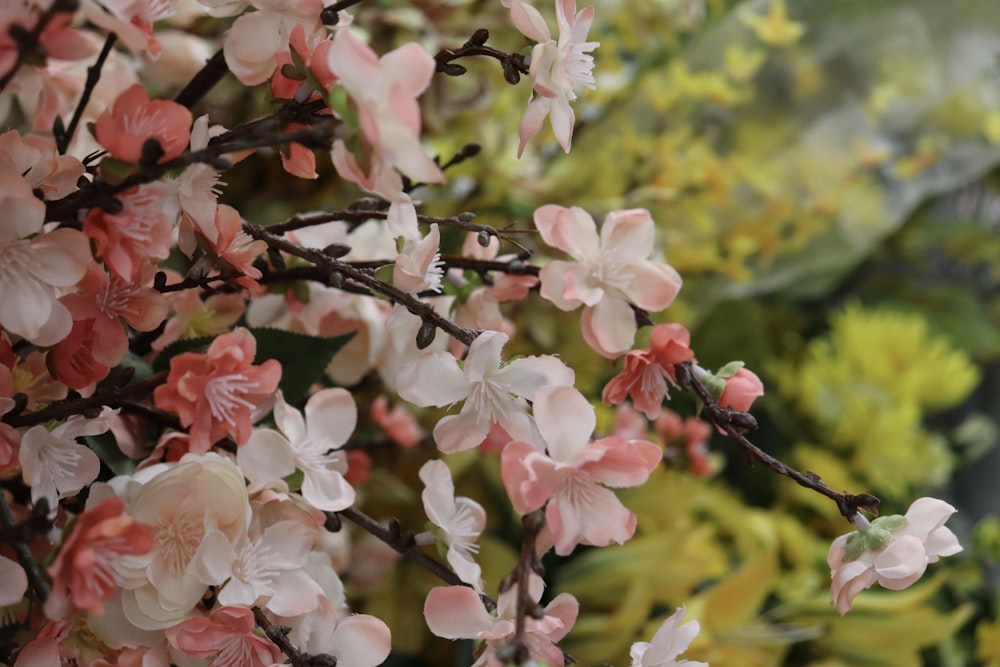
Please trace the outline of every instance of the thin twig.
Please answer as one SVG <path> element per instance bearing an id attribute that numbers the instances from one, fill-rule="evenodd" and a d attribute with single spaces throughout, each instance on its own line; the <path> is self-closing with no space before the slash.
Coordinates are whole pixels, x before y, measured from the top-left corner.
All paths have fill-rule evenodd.
<path id="1" fill-rule="evenodd" d="M 48 597 L 50 591 L 42 573 L 40 565 L 25 542 L 18 540 L 11 543 L 19 562 L 26 574 L 30 586 L 39 601 L 44 602 Z M 4 493 L 0 490 L 0 518 L 5 526 L 12 527 L 16 525 Z M 40 504 L 45 503 L 39 510 L 47 512 L 47 502 L 43 499 Z"/>
<path id="2" fill-rule="evenodd" d="M 539 535 L 545 526 L 545 508 L 540 508 L 523 516 L 522 520 L 523 530 L 519 562 L 508 580 L 508 584 L 517 586 L 515 625 L 515 635 L 507 645 L 511 658 L 516 665 L 523 665 L 531 660 L 530 649 L 526 640 L 527 617 L 540 618 L 544 613 L 538 602 L 532 597 L 530 584 L 532 575 L 544 576 L 544 569 L 537 555 L 536 542 Z"/>
<path id="3" fill-rule="evenodd" d="M 289 627 L 272 624 L 267 618 L 263 611 L 255 605 L 252 609 L 257 626 L 262 630 L 267 638 L 278 647 L 289 660 L 292 667 L 337 667 L 337 658 L 327 654 L 310 654 L 300 651 L 289 641 L 287 636 L 290 631 Z"/>
<path id="4" fill-rule="evenodd" d="M 857 494 L 842 493 L 835 491 L 822 482 L 819 476 L 811 472 L 803 473 L 789 466 L 761 449 L 745 437 L 744 432 L 756 429 L 756 420 L 747 413 L 720 406 L 712 391 L 696 377 L 692 370 L 692 362 L 686 362 L 674 366 L 679 384 L 683 387 L 690 387 L 703 403 L 710 416 L 713 423 L 723 430 L 730 440 L 737 444 L 750 459 L 758 461 L 776 473 L 789 477 L 799 485 L 817 492 L 835 501 L 841 514 L 850 521 L 862 508 L 876 515 L 880 501 L 878 497 L 867 493 Z"/>
<path id="5" fill-rule="evenodd" d="M 189 109 L 193 108 L 195 104 L 205 96 L 222 78 L 229 70 L 222 49 L 219 49 L 194 76 L 188 83 L 175 97 L 174 101 Z"/>
<path id="6" fill-rule="evenodd" d="M 57 149 L 60 154 L 66 153 L 93 92 L 100 79 L 103 67 L 117 39 L 116 33 L 110 33 L 106 39 L 95 63 L 87 69 L 87 76 L 80 100 L 78 102 L 69 126 L 64 129 L 54 131 Z"/>

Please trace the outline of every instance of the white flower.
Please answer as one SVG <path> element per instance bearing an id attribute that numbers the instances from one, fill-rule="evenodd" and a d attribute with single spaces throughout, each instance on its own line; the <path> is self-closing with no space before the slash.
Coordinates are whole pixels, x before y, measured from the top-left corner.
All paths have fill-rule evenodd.
<path id="1" fill-rule="evenodd" d="M 499 332 L 487 330 L 471 343 L 463 368 L 459 367 L 454 357 L 446 352 L 425 353 L 402 368 L 396 380 L 397 391 L 402 398 L 420 406 L 443 406 L 465 400 L 459 415 L 449 415 L 440 420 L 433 431 L 439 450 L 447 454 L 479 446 L 489 433 L 491 422 L 496 422 L 515 439 L 533 442 L 538 440 L 537 428 L 528 412 L 526 400 L 531 400 L 541 387 L 557 385 L 573 385 L 574 372 L 557 358 L 550 355 L 526 357 L 504 364 L 499 353 L 509 337 Z"/>
<path id="2" fill-rule="evenodd" d="M 425 463 L 418 473 L 425 486 L 421 497 L 429 520 L 440 528 L 442 538 L 448 547 L 447 560 L 461 580 L 471 585 L 478 592 L 482 591 L 481 569 L 472 556 L 480 550 L 476 542 L 486 525 L 486 512 L 480 504 L 470 498 L 456 497 L 451 473 L 444 461 L 432 460 Z"/>
<path id="3" fill-rule="evenodd" d="M 242 541 L 237 550 L 221 532 L 209 533 L 199 549 L 199 573 L 205 583 L 218 585 L 228 581 L 219 593 L 219 602 L 224 605 L 255 605 L 259 598 L 266 598 L 266 609 L 283 616 L 294 616 L 311 612 L 315 609 L 323 592 L 319 585 L 306 573 L 305 569 L 314 538 L 314 532 L 298 521 L 281 521 L 270 526 L 256 539 Z"/>
<path id="4" fill-rule="evenodd" d="M 274 410 L 274 418 L 280 432 L 269 429 L 255 429 L 249 440 L 237 452 L 237 463 L 250 480 L 257 482 L 269 482 L 284 478 L 298 469 L 304 473 L 302 495 L 309 504 L 323 511 L 340 511 L 352 505 L 356 493 L 344 477 L 348 467 L 346 454 L 338 449 L 345 444 L 355 428 L 357 417 L 356 405 L 350 393 L 341 387 L 319 391 L 309 399 L 305 407 L 305 415 L 285 403 L 283 396 L 279 393 Z"/>
<path id="5" fill-rule="evenodd" d="M 700 624 L 695 620 L 681 625 L 686 609 L 683 605 L 675 613 L 665 620 L 654 636 L 651 642 L 635 642 L 630 649 L 631 667 L 708 667 L 708 663 L 688 660 L 676 660 L 677 656 L 684 652 L 700 631 Z"/>
<path id="6" fill-rule="evenodd" d="M 90 419 L 75 415 L 51 431 L 41 425 L 32 427 L 22 435 L 19 457 L 25 481 L 31 488 L 32 502 L 46 497 L 50 508 L 54 509 L 59 498 L 74 494 L 95 480 L 100 472 L 100 462 L 97 456 L 91 449 L 76 442 L 77 437 L 95 435 L 106 432 L 110 427 L 110 420 L 118 411 L 104 406 L 98 418 Z"/>

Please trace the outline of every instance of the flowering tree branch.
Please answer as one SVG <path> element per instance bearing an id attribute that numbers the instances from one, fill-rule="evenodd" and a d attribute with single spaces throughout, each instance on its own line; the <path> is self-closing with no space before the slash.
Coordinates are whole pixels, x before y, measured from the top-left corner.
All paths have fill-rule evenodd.
<path id="1" fill-rule="evenodd" d="M 299 651 L 288 639 L 289 627 L 272 624 L 267 618 L 263 611 L 255 605 L 252 609 L 256 624 L 270 641 L 275 644 L 288 659 L 292 667 L 336 667 L 337 661 L 335 657 L 327 654 L 310 654 Z"/>
<path id="2" fill-rule="evenodd" d="M 529 74 L 527 59 L 522 55 L 514 53 L 509 53 L 484 45 L 489 37 L 489 31 L 485 29 L 478 29 L 461 47 L 454 49 L 444 49 L 435 55 L 437 71 L 452 76 L 459 76 L 466 73 L 466 68 L 453 62 L 460 58 L 479 55 L 493 58 L 499 61 L 503 68 L 505 80 L 509 83 L 514 84 L 518 83 L 521 75 Z"/>
<path id="3" fill-rule="evenodd" d="M 87 68 L 87 75 L 84 87 L 68 127 L 62 127 L 61 119 L 57 116 L 53 133 L 56 143 L 57 149 L 60 154 L 65 154 L 74 135 L 92 94 L 100 79 L 104 64 L 118 38 L 114 33 L 110 33 L 104 43 L 95 63 Z"/>
<path id="4" fill-rule="evenodd" d="M 192 78 L 184 88 L 176 95 L 174 101 L 190 109 L 208 93 L 222 78 L 229 71 L 222 49 L 219 49 Z"/>
<path id="5" fill-rule="evenodd" d="M 515 569 L 501 584 L 501 591 L 506 590 L 513 586 L 517 586 L 517 591 L 514 635 L 510 642 L 498 652 L 498 657 L 506 662 L 511 661 L 518 665 L 526 664 L 531 658 L 530 650 L 526 640 L 526 625 L 528 616 L 538 619 L 545 615 L 538 602 L 534 600 L 531 592 L 530 579 L 533 574 L 540 577 L 544 575 L 544 568 L 537 555 L 536 540 L 545 526 L 545 511 L 544 507 L 528 513 L 522 517 L 523 529 L 519 561 Z"/>
<path id="6" fill-rule="evenodd" d="M 675 365 L 678 381 L 681 386 L 692 390 L 703 403 L 713 423 L 723 430 L 729 439 L 738 445 L 751 462 L 756 460 L 775 472 L 790 478 L 801 486 L 817 492 L 831 499 L 836 503 L 841 514 L 850 521 L 862 508 L 877 516 L 880 500 L 875 496 L 867 493 L 853 494 L 838 492 L 830 488 L 814 473 L 808 471 L 803 473 L 787 465 L 752 443 L 744 434 L 757 428 L 756 420 L 748 413 L 720 406 L 715 396 L 709 388 L 691 372 L 693 365 L 691 361 Z"/>

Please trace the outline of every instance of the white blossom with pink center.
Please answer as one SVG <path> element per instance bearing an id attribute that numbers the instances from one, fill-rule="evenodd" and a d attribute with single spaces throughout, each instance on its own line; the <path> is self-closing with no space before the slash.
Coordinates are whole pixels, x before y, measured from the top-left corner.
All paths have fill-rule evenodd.
<path id="1" fill-rule="evenodd" d="M 495 615 L 486 610 L 478 593 L 463 585 L 433 588 L 425 601 L 424 612 L 428 627 L 433 634 L 448 639 L 478 639 L 486 642 L 486 648 L 471 667 L 500 667 L 506 663 L 497 658 L 496 649 L 507 641 L 515 632 L 517 585 L 499 595 Z M 527 617 L 524 638 L 532 660 L 543 661 L 550 665 L 564 665 L 564 654 L 555 644 L 568 633 L 576 621 L 579 609 L 578 601 L 569 593 L 560 593 L 545 607 L 541 618 Z M 536 575 L 531 575 L 529 585 L 532 600 L 538 601 L 541 597 L 544 582 Z"/>
<path id="2" fill-rule="evenodd" d="M 680 290 L 682 280 L 677 271 L 667 264 L 650 259 L 654 245 L 655 225 L 648 211 L 642 208 L 609 212 L 598 237 L 596 222 L 583 208 L 546 205 L 536 210 L 534 220 L 544 242 L 569 254 L 575 261 L 554 260 L 542 268 L 540 295 L 562 310 L 567 311 L 585 306 L 581 322 L 584 338 L 593 349 L 604 356 L 614 358 L 631 349 L 637 328 L 631 304 L 648 311 L 662 311 L 670 305 Z"/>
<path id="3" fill-rule="evenodd" d="M 480 551 L 477 541 L 486 525 L 486 512 L 478 502 L 466 497 L 456 497 L 453 479 L 448 466 L 441 460 L 430 460 L 421 467 L 418 475 L 426 486 L 421 496 L 429 520 L 440 529 L 440 537 L 447 546 L 447 560 L 461 580 L 469 584 L 477 591 L 482 591 L 481 569 L 472 556 Z"/>
<path id="4" fill-rule="evenodd" d="M 558 41 L 552 39 L 549 29 L 541 15 L 535 8 L 519 0 L 502 0 L 502 4 L 511 8 L 512 21 L 524 35 L 538 43 L 532 49 L 529 71 L 534 85 L 533 94 L 520 124 L 518 158 L 522 154 L 527 143 L 541 128 L 545 118 L 549 117 L 556 139 L 565 152 L 570 152 L 575 118 L 570 102 L 577 98 L 574 89 L 578 84 L 592 89 L 597 86 L 592 72 L 594 65 L 593 57 L 588 54 L 599 46 L 599 42 L 586 41 L 594 16 L 594 7 L 588 7 L 576 13 L 576 0 L 556 0 L 556 9 L 559 32 Z"/>
<path id="5" fill-rule="evenodd" d="M 630 651 L 631 667 L 708 667 L 708 663 L 688 660 L 677 660 L 678 656 L 685 651 L 700 631 L 700 625 L 696 620 L 681 624 L 687 609 L 683 606 L 665 620 L 650 642 L 634 642 Z"/>
<path id="6" fill-rule="evenodd" d="M 67 308 L 57 301 L 59 289 L 75 285 L 85 274 L 87 265 L 92 261 L 88 240 L 78 230 L 60 229 L 42 234 L 45 215 L 45 204 L 34 196 L 31 186 L 14 167 L 0 162 L 0 210 L 4 210 L 4 224 L 0 225 L 0 304 L 0 327 L 37 345 L 50 346 L 64 339 L 72 329 L 72 318 Z"/>
<path id="7" fill-rule="evenodd" d="M 921 578 L 929 564 L 963 550 L 956 537 L 944 524 L 957 509 L 944 501 L 928 496 L 913 501 L 905 516 L 893 515 L 880 517 L 870 523 L 859 514 L 855 515 L 854 522 L 860 530 L 837 537 L 832 544 L 827 557 L 832 576 L 831 601 L 841 615 L 849 611 L 853 600 L 860 592 L 876 583 L 889 590 L 902 590 L 908 588 Z"/>
<path id="8" fill-rule="evenodd" d="M 98 417 L 91 419 L 75 415 L 50 431 L 41 425 L 31 427 L 22 434 L 19 454 L 24 480 L 31 488 L 32 501 L 37 503 L 41 498 L 47 499 L 50 508 L 54 511 L 60 498 L 75 494 L 96 479 L 100 471 L 100 462 L 96 454 L 89 448 L 76 442 L 76 438 L 101 434 L 109 429 L 112 416 L 118 413 L 105 405 Z"/>
<path id="9" fill-rule="evenodd" d="M 662 450 L 652 443 L 613 436 L 594 441 L 589 440 L 597 421 L 594 410 L 585 397 L 572 387 L 548 387 L 539 391 L 534 398 L 534 413 L 541 436 L 540 441 L 516 440 L 504 447 L 501 464 L 503 481 L 515 509 L 523 514 L 545 507 L 546 525 L 552 536 L 557 555 L 569 555 L 578 544 L 601 546 L 628 541 L 635 531 L 636 518 L 608 487 L 629 487 L 643 485 L 652 471 L 662 460 Z M 541 443 L 545 445 L 545 454 L 538 450 Z"/>
<path id="10" fill-rule="evenodd" d="M 318 392 L 310 397 L 305 407 L 305 415 L 285 403 L 283 396 L 279 393 L 274 410 L 274 418 L 279 431 L 263 428 L 255 429 L 249 440 L 238 450 L 237 461 L 246 476 L 254 482 L 263 483 L 279 480 L 299 470 L 303 473 L 302 495 L 310 505 L 324 511 L 340 511 L 354 504 L 355 491 L 344 477 L 348 467 L 346 455 L 340 449 L 353 433 L 357 420 L 357 410 L 353 397 L 346 389 L 333 388 Z"/>
<path id="11" fill-rule="evenodd" d="M 214 531 L 206 535 L 199 549 L 199 573 L 204 583 L 222 586 L 217 597 L 222 605 L 263 605 L 270 611 L 283 616 L 294 616 L 309 613 L 316 608 L 324 590 L 304 571 L 314 540 L 314 530 L 297 521 L 285 520 L 268 526 L 261 535 L 247 539 L 234 546 L 222 532 Z"/>
<path id="12" fill-rule="evenodd" d="M 426 353 L 414 359 L 402 368 L 396 380 L 397 391 L 401 397 L 417 405 L 441 407 L 464 401 L 459 414 L 444 417 L 435 426 L 434 437 L 440 450 L 448 454 L 472 448 L 481 444 L 489 432 L 491 423 L 497 423 L 514 438 L 531 441 L 538 440 L 538 430 L 526 404 L 545 386 L 572 386 L 575 372 L 553 355 L 523 357 L 508 363 L 502 362 L 501 351 L 508 339 L 506 335 L 493 331 L 482 332 L 472 343 L 462 368 L 452 355 L 446 352 Z"/>
<path id="13" fill-rule="evenodd" d="M 437 224 L 431 224 L 429 233 L 421 240 L 404 239 L 400 252 L 396 255 L 393 273 L 393 285 L 410 294 L 416 294 L 423 291 L 440 292 L 443 273 L 440 249 L 440 234 Z"/>
<path id="14" fill-rule="evenodd" d="M 144 481 L 137 489 L 131 489 L 127 513 L 155 530 L 156 545 L 148 554 L 123 557 L 118 568 L 123 581 L 122 607 L 129 622 L 143 630 L 155 630 L 167 628 L 187 618 L 206 590 L 206 585 L 199 576 L 200 547 L 208 533 L 220 533 L 232 546 L 245 544 L 251 511 L 243 475 L 233 462 L 214 453 L 201 455 L 186 454 L 178 464 L 147 468 L 133 476 Z"/>

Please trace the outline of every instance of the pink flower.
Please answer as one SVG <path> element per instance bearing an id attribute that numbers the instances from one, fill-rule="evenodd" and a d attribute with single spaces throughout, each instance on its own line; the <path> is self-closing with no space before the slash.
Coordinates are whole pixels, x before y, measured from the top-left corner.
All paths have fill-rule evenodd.
<path id="1" fill-rule="evenodd" d="M 712 432 L 712 428 L 710 424 L 696 417 L 688 417 L 683 419 L 676 413 L 668 409 L 663 411 L 654 424 L 654 429 L 668 449 L 681 448 L 685 450 L 691 466 L 691 473 L 700 476 L 708 475 L 711 471 L 710 463 L 707 457 L 707 444 Z"/>
<path id="2" fill-rule="evenodd" d="M 469 498 L 456 496 L 451 473 L 444 461 L 430 460 L 420 468 L 419 477 L 426 486 L 421 496 L 429 520 L 440 529 L 440 535 L 447 548 L 447 560 L 461 580 L 469 584 L 477 591 L 482 591 L 481 568 L 473 558 L 473 554 L 478 553 L 479 547 L 476 542 L 486 525 L 486 512 L 480 504 Z"/>
<path id="3" fill-rule="evenodd" d="M 256 482 L 270 482 L 279 480 L 300 469 L 303 473 L 302 495 L 309 504 L 323 511 L 339 511 L 351 506 L 355 498 L 355 491 L 344 477 L 348 469 L 346 454 L 340 450 L 354 431 L 357 419 L 356 403 L 350 393 L 341 387 L 318 391 L 306 402 L 304 419 L 301 412 L 287 405 L 280 393 L 274 408 L 274 420 L 280 432 L 269 429 L 256 429 L 237 453 L 238 464 L 248 478 Z"/>
<path id="4" fill-rule="evenodd" d="M 440 450 L 446 454 L 476 447 L 484 441 L 494 421 L 516 438 L 531 440 L 537 439 L 537 430 L 527 410 L 526 400 L 533 400 L 539 389 L 551 385 L 573 385 L 574 372 L 554 356 L 526 357 L 507 363 L 502 362 L 500 351 L 507 341 L 507 336 L 498 332 L 484 332 L 471 344 L 464 366 L 460 368 L 455 358 L 447 352 L 426 353 L 408 363 L 399 373 L 396 380 L 397 391 L 402 398 L 420 406 L 444 406 L 465 400 L 460 414 L 443 417 L 434 428 L 434 437 Z"/>
<path id="5" fill-rule="evenodd" d="M 58 229 L 48 233 L 41 233 L 45 215 L 45 204 L 32 194 L 32 187 L 13 166 L 0 164 L 0 210 L 4 211 L 4 224 L 0 225 L 0 304 L 0 327 L 37 345 L 52 345 L 66 337 L 72 328 L 72 318 L 68 310 L 56 298 L 56 289 L 74 285 L 84 275 L 87 266 L 92 260 L 86 237 L 74 229 Z"/>
<path id="6" fill-rule="evenodd" d="M 421 240 L 404 239 L 402 250 L 396 255 L 393 273 L 393 286 L 413 295 L 424 290 L 440 292 L 443 273 L 440 255 L 440 235 L 437 224 L 431 224 L 429 233 Z"/>
<path id="7" fill-rule="evenodd" d="M 662 459 L 662 450 L 652 443 L 613 436 L 595 441 L 589 440 L 597 421 L 594 411 L 583 395 L 571 387 L 548 387 L 537 391 L 534 400 L 535 418 L 547 453 L 540 452 L 538 444 L 517 440 L 507 445 L 501 456 L 502 479 L 516 511 L 523 514 L 545 506 L 547 525 L 552 534 L 557 555 L 569 555 L 578 544 L 601 546 L 624 542 L 631 538 L 636 526 L 636 516 L 624 507 L 612 491 L 602 486 L 629 487 L 643 485 Z"/>
<path id="8" fill-rule="evenodd" d="M 245 85 L 250 86 L 266 82 L 279 65 L 279 59 L 288 53 L 290 40 L 297 25 L 302 25 L 309 37 L 326 34 L 319 20 L 323 5 L 322 0 L 303 0 L 296 2 L 288 2 L 281 0 L 254 0 L 251 4 L 259 11 L 246 13 L 236 19 L 225 38 L 223 46 L 226 63 L 235 76 Z"/>
<path id="9" fill-rule="evenodd" d="M 745 368 L 741 367 L 735 374 L 725 378 L 725 388 L 718 399 L 719 405 L 723 407 L 727 407 L 740 411 L 747 411 L 756 398 L 764 394 L 764 385 L 755 373 Z"/>
<path id="10" fill-rule="evenodd" d="M 559 35 L 558 43 L 552 39 L 547 25 L 536 9 L 519 0 L 502 0 L 503 4 L 510 7 L 513 23 L 525 36 L 538 42 L 531 52 L 530 74 L 534 85 L 533 94 L 520 124 L 518 158 L 522 153 L 527 143 L 541 128 L 545 117 L 549 115 L 555 137 L 565 152 L 570 152 L 575 115 L 569 103 L 577 98 L 573 88 L 578 84 L 593 89 L 596 83 L 591 71 L 594 65 L 593 58 L 589 53 L 599 46 L 599 42 L 585 41 L 594 17 L 594 7 L 587 7 L 577 14 L 575 0 L 557 0 L 556 7 Z"/>
<path id="11" fill-rule="evenodd" d="M 91 209 L 83 223 L 83 233 L 94 240 L 98 253 L 113 274 L 132 284 L 139 282 L 147 264 L 151 261 L 165 259 L 169 256 L 174 226 L 178 218 L 178 202 L 174 188 L 175 184 L 162 181 L 139 186 L 117 196 L 123 205 L 120 213 L 112 214 L 97 208 Z"/>
<path id="12" fill-rule="evenodd" d="M 11 606 L 20 603 L 27 590 L 28 583 L 25 571 L 18 563 L 4 556 L 0 556 L 0 607 Z"/>
<path id="13" fill-rule="evenodd" d="M 101 380 L 109 374 L 110 366 L 97 359 L 96 355 L 100 355 L 102 344 L 95 329 L 96 320 L 91 318 L 74 322 L 70 334 L 53 348 L 49 355 L 50 365 L 57 379 L 72 389 L 82 390 Z"/>
<path id="14" fill-rule="evenodd" d="M 129 554 L 146 554 L 154 547 L 155 539 L 150 528 L 123 514 L 125 500 L 112 495 L 96 506 L 79 515 L 73 531 L 63 544 L 57 557 L 48 570 L 53 579 L 52 592 L 45 605 L 45 612 L 50 619 L 58 620 L 67 614 L 71 606 L 98 615 L 104 615 L 104 603 L 118 587 L 119 581 L 114 568 L 120 557 Z"/>
<path id="15" fill-rule="evenodd" d="M 11 130 L 0 135 L 0 163 L 6 163 L 22 176 L 32 189 L 41 190 L 46 199 L 59 199 L 77 190 L 77 182 L 85 172 L 83 164 L 75 157 L 58 154 L 54 139 L 35 135 L 21 136 L 17 130 Z M 69 14 L 57 15 L 53 23 L 69 21 Z M 77 31 L 63 30 L 78 34 Z M 51 22 L 46 30 L 53 26 Z"/>
<path id="16" fill-rule="evenodd" d="M 402 405 L 397 405 L 390 410 L 388 408 L 388 399 L 383 393 L 373 400 L 370 410 L 371 419 L 391 438 L 402 447 L 412 447 L 418 444 L 424 434 L 412 413 Z"/>
<path id="17" fill-rule="evenodd" d="M 197 658 L 212 658 L 213 667 L 266 667 L 283 662 L 284 657 L 280 650 L 269 640 L 254 633 L 256 627 L 253 611 L 247 607 L 224 606 L 216 609 L 207 617 L 189 619 L 167 629 L 166 634 L 170 645 L 187 656 Z"/>
<path id="18" fill-rule="evenodd" d="M 654 222 L 644 208 L 609 212 L 599 237 L 593 217 L 581 208 L 546 205 L 536 210 L 534 220 L 544 242 L 570 254 L 576 261 L 553 260 L 540 271 L 541 295 L 562 310 L 568 311 L 584 305 L 582 321 L 583 335 L 588 344 L 599 353 L 611 359 L 631 349 L 637 328 L 631 304 L 649 311 L 663 310 L 672 303 L 681 287 L 681 277 L 669 265 L 649 259 L 654 243 Z"/>
<path id="19" fill-rule="evenodd" d="M 903 590 L 918 581 L 925 571 L 928 564 L 936 562 L 940 557 L 953 555 L 963 550 L 957 538 L 944 524 L 957 509 L 940 499 L 925 497 L 913 501 L 905 516 L 895 515 L 879 517 L 869 524 L 860 514 L 855 515 L 854 522 L 860 530 L 838 537 L 832 544 L 827 559 L 832 575 L 831 600 L 841 615 L 849 611 L 854 598 L 877 581 L 883 587 L 892 590 Z"/>
<path id="20" fill-rule="evenodd" d="M 602 402 L 607 405 L 617 405 L 623 402 L 630 395 L 633 405 L 644 413 L 648 419 L 654 419 L 660 414 L 664 397 L 669 396 L 665 370 L 648 350 L 634 350 L 626 353 L 623 370 L 608 382 L 602 393 Z"/>
<path id="21" fill-rule="evenodd" d="M 631 667 L 708 667 L 708 663 L 688 660 L 675 660 L 679 655 L 685 651 L 700 631 L 700 625 L 696 620 L 681 624 L 686 610 L 683 605 L 672 615 L 665 620 L 654 636 L 651 642 L 635 642 L 630 649 Z"/>
<path id="22" fill-rule="evenodd" d="M 694 353 L 690 348 L 690 333 L 683 325 L 675 323 L 667 323 L 654 326 L 650 336 L 649 352 L 654 355 L 657 361 L 664 369 L 672 381 L 676 382 L 676 376 L 674 366 L 694 359 Z"/>
<path id="23" fill-rule="evenodd" d="M 436 635 L 448 639 L 478 639 L 486 641 L 486 649 L 471 667 L 501 667 L 507 663 L 497 657 L 496 650 L 514 634 L 517 592 L 517 585 L 500 594 L 495 616 L 486 611 L 478 594 L 470 588 L 462 586 L 432 588 L 425 601 L 424 612 L 429 630 Z M 525 639 L 532 660 L 542 661 L 550 665 L 561 666 L 565 664 L 565 656 L 555 643 L 564 638 L 576 621 L 579 610 L 578 601 L 568 593 L 561 593 L 544 608 L 542 618 L 526 618 Z M 531 598 L 536 601 L 541 598 L 543 586 L 541 578 L 532 574 L 530 582 Z"/>
<path id="24" fill-rule="evenodd" d="M 106 110 L 98 119 L 94 129 L 95 137 L 108 151 L 111 156 L 128 163 L 136 163 L 141 160 L 144 142 L 154 138 L 164 150 L 159 162 L 166 162 L 181 154 L 188 145 L 193 118 L 190 111 L 182 105 L 166 100 L 150 100 L 145 87 L 137 83 L 120 95 L 110 110 Z"/>
<path id="25" fill-rule="evenodd" d="M 256 350 L 256 341 L 247 329 L 238 328 L 231 332 L 220 336 L 211 343 L 206 354 L 186 352 L 171 359 L 167 384 L 157 387 L 154 392 L 154 403 L 158 408 L 177 412 L 184 427 L 190 427 L 192 452 L 204 453 L 216 442 L 231 433 L 238 444 L 244 444 L 252 433 L 251 412 L 273 395 L 281 376 L 281 367 L 278 361 L 270 359 L 258 366 L 252 365 Z"/>
<path id="26" fill-rule="evenodd" d="M 356 105 L 362 135 L 370 151 L 369 170 L 363 169 L 341 140 L 335 143 L 331 156 L 340 175 L 384 196 L 391 202 L 388 223 L 394 234 L 413 239 L 419 238 L 415 211 L 410 196 L 403 191 L 399 173 L 422 183 L 439 183 L 444 181 L 444 176 L 437 164 L 425 153 L 420 141 L 421 116 L 417 98 L 428 86 L 435 70 L 435 60 L 416 43 L 407 44 L 380 57 L 349 30 L 340 30 L 334 39 L 328 54 L 328 71 L 337 77 Z"/>
<path id="27" fill-rule="evenodd" d="M 251 263 L 268 248 L 266 242 L 252 239 L 244 230 L 239 212 L 230 206 L 221 204 L 217 206 L 215 223 L 218 234 L 214 240 L 207 240 L 210 250 L 222 265 L 223 269 L 236 276 L 234 281 L 248 289 L 260 287 L 257 281 L 263 274 Z"/>

